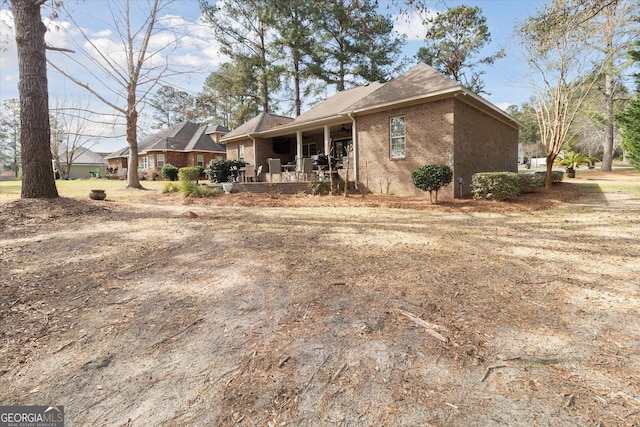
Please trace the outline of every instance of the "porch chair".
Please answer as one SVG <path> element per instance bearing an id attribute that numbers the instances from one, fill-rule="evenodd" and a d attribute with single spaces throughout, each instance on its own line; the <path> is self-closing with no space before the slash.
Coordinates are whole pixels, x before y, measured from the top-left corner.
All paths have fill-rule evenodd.
<path id="1" fill-rule="evenodd" d="M 282 182 L 282 173 L 281 160 L 278 158 L 274 159 L 269 157 L 268 161 L 270 180 L 270 182 L 273 182 L 273 175 L 278 175 L 279 177 L 280 182 Z"/>
<path id="2" fill-rule="evenodd" d="M 241 171 L 243 171 L 243 174 L 244 182 L 254 182 L 255 180 L 255 176 L 256 170 L 251 165 L 247 164 L 246 163 L 245 167 L 241 168 Z"/>
<path id="3" fill-rule="evenodd" d="M 313 159 L 311 158 L 303 158 L 302 161 L 301 168 L 299 172 L 303 175 L 303 179 L 306 181 L 309 181 L 309 177 L 313 170 Z"/>

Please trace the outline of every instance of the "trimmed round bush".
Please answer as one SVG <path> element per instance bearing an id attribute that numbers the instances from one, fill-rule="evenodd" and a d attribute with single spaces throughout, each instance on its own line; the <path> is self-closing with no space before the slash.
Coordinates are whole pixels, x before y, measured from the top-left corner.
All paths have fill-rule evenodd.
<path id="1" fill-rule="evenodd" d="M 424 191 L 428 191 L 430 195 L 430 201 L 434 204 L 434 200 L 432 197 L 432 192 L 435 192 L 435 203 L 437 203 L 437 194 L 439 189 L 443 186 L 447 185 L 452 181 L 453 173 L 449 166 L 442 164 L 431 164 L 429 165 L 425 165 L 417 169 L 412 172 L 412 181 L 417 187 Z"/>

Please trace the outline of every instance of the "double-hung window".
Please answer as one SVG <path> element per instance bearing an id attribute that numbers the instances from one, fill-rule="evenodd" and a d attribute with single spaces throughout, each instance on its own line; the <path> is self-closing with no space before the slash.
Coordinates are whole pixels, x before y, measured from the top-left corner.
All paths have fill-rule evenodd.
<path id="1" fill-rule="evenodd" d="M 241 144 L 238 147 L 238 158 L 242 160 L 243 160 L 245 155 L 244 150 L 245 146 Z"/>
<path id="2" fill-rule="evenodd" d="M 202 155 L 197 155 L 197 166 L 205 167 L 204 166 L 204 156 Z"/>
<path id="3" fill-rule="evenodd" d="M 157 166 L 158 168 L 162 168 L 164 165 L 164 154 L 157 154 L 156 157 L 157 162 Z"/>
<path id="4" fill-rule="evenodd" d="M 405 117 L 394 117 L 390 119 L 390 158 L 404 158 L 406 154 L 406 136 Z"/>
<path id="5" fill-rule="evenodd" d="M 145 170 L 148 168 L 148 164 L 147 162 L 148 160 L 146 156 L 142 156 L 140 159 L 140 168 L 144 170 Z"/>

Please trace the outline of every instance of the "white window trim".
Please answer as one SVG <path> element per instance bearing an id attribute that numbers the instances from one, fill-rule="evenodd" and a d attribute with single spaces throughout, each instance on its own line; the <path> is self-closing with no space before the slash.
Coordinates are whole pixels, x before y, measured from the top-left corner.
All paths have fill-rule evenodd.
<path id="1" fill-rule="evenodd" d="M 406 122 L 404 116 L 397 116 L 389 118 L 389 155 L 391 159 L 402 159 L 406 157 Z M 399 135 L 393 136 L 392 133 L 392 121 L 395 119 L 402 119 L 403 126 L 404 128 L 404 132 L 402 136 L 397 136 Z M 404 145 L 403 151 L 402 155 L 393 155 L 393 140 L 402 138 Z"/>

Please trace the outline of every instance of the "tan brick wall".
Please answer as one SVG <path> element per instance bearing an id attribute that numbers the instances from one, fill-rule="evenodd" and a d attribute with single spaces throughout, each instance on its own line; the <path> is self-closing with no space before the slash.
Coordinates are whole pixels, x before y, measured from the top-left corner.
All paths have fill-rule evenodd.
<path id="1" fill-rule="evenodd" d="M 359 117 L 357 122 L 359 143 L 359 166 L 360 182 L 368 187 L 372 192 L 390 194 L 423 196 L 424 192 L 414 186 L 411 180 L 411 172 L 422 165 L 433 163 L 443 163 L 452 165 L 453 155 L 453 100 L 444 100 L 421 105 L 400 108 Z M 405 118 L 406 134 L 406 156 L 401 159 L 390 159 L 390 118 L 401 116 Z M 440 192 L 441 196 L 452 197 L 454 192 L 444 187 Z"/>
<path id="2" fill-rule="evenodd" d="M 359 181 L 373 192 L 409 196 L 427 196 L 415 186 L 411 179 L 411 171 L 426 164 L 442 163 L 451 167 L 454 173 L 452 183 L 440 190 L 439 198 L 459 197 L 458 178 L 463 177 L 463 194 L 469 197 L 471 174 L 481 171 L 517 171 L 517 130 L 482 112 L 456 99 L 452 98 L 418 105 L 400 108 L 358 117 L 359 159 Z M 401 116 L 405 118 L 406 134 L 406 156 L 401 159 L 390 159 L 390 118 Z"/>
<path id="3" fill-rule="evenodd" d="M 456 143 L 454 157 L 454 181 L 456 185 L 456 197 L 459 193 L 459 178 L 463 178 L 463 194 L 468 197 L 471 193 L 471 178 L 474 173 L 482 172 L 505 171 L 518 172 L 517 162 L 518 148 L 518 130 L 463 102 L 457 101 L 455 105 L 455 137 Z"/>

